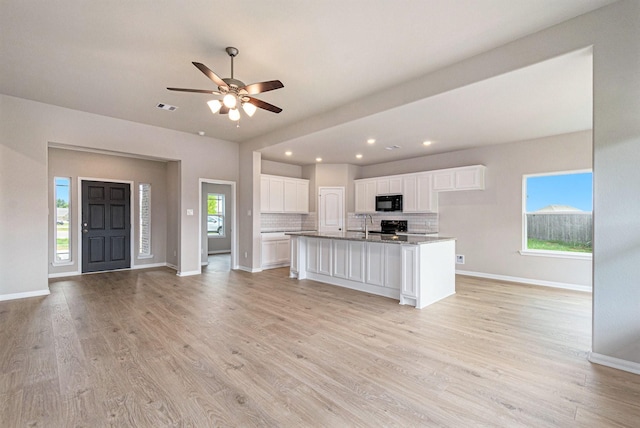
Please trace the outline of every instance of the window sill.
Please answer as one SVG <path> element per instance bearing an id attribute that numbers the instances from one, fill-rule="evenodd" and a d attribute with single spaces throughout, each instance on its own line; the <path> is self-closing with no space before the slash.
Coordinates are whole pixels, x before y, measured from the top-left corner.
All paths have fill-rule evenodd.
<path id="1" fill-rule="evenodd" d="M 51 265 L 55 267 L 70 266 L 76 264 L 72 261 L 66 261 L 64 262 L 52 262 Z"/>
<path id="2" fill-rule="evenodd" d="M 151 255 L 138 255 L 137 258 L 138 260 L 149 259 L 150 259 L 154 257 L 151 253 Z"/>
<path id="3" fill-rule="evenodd" d="M 549 257 L 554 258 L 579 259 L 577 260 L 592 260 L 592 253 L 580 253 L 555 251 L 533 250 L 520 250 L 519 253 L 524 256 Z"/>

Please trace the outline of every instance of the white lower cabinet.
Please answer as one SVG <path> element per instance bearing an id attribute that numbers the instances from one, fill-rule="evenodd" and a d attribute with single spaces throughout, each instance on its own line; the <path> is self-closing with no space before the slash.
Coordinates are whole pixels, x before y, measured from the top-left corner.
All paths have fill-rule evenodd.
<path id="1" fill-rule="evenodd" d="M 287 266 L 290 264 L 290 241 L 289 236 L 278 233 L 262 233 L 261 254 L 261 263 L 262 269 L 266 269 Z"/>
<path id="2" fill-rule="evenodd" d="M 455 240 L 450 240 L 414 245 L 369 242 L 358 239 L 338 239 L 297 236 L 297 249 L 296 270 L 292 261 L 291 276 L 300 279 L 310 279 L 400 300 L 400 304 L 423 308 L 455 293 Z"/>
<path id="3" fill-rule="evenodd" d="M 401 259 L 403 276 L 401 280 L 401 289 L 400 304 L 411 304 L 412 300 L 414 305 L 417 297 L 418 271 L 418 246 L 402 246 L 402 250 Z"/>
<path id="4" fill-rule="evenodd" d="M 391 244 L 383 244 L 369 243 L 367 246 L 367 259 L 366 282 L 373 285 L 384 286 L 385 256 L 385 246 Z"/>
<path id="5" fill-rule="evenodd" d="M 389 288 L 401 290 L 402 274 L 402 245 L 385 245 L 385 259 L 384 286 Z"/>
<path id="6" fill-rule="evenodd" d="M 364 274 L 365 270 L 365 242 L 358 242 L 342 240 L 333 240 L 333 276 L 359 282 L 364 282 L 365 278 Z"/>

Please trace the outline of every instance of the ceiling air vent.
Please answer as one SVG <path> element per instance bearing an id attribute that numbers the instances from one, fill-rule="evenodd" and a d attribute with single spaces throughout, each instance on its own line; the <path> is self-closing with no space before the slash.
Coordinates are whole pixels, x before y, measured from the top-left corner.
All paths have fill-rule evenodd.
<path id="1" fill-rule="evenodd" d="M 171 111 L 175 111 L 177 108 L 178 107 L 162 103 L 158 103 L 156 107 L 161 109 Z"/>
<path id="2" fill-rule="evenodd" d="M 393 150 L 400 149 L 401 147 L 397 145 L 395 145 L 391 146 L 385 147 L 386 150 Z"/>

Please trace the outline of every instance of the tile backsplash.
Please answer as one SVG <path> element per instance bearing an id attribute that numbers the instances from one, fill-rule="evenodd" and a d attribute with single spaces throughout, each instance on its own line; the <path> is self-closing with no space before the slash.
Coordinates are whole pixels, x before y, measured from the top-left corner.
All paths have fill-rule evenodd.
<path id="1" fill-rule="evenodd" d="M 307 214 L 288 214 L 266 213 L 261 214 L 261 232 L 301 231 L 302 230 L 317 230 L 317 216 L 315 212 Z M 408 231 L 416 233 L 438 233 L 438 214 L 407 214 L 375 213 L 371 215 L 374 223 L 370 225 L 370 230 L 380 230 L 380 220 L 408 220 Z M 346 230 L 362 230 L 363 226 L 363 219 L 362 214 L 348 213 Z"/>
<path id="2" fill-rule="evenodd" d="M 381 230 L 380 220 L 407 220 L 407 228 L 409 232 L 418 233 L 438 233 L 438 213 L 420 214 L 384 213 L 371 213 L 373 224 L 369 224 L 369 230 Z M 348 213 L 347 226 L 347 230 L 363 230 L 364 221 L 363 214 Z"/>
<path id="3" fill-rule="evenodd" d="M 269 232 L 313 230 L 317 230 L 317 221 L 316 213 L 302 214 L 295 214 L 261 213 L 261 232 Z"/>

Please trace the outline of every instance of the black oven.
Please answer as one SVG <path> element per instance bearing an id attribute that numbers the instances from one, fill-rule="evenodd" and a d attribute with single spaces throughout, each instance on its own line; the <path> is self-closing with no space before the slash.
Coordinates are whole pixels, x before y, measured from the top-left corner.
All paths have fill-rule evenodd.
<path id="1" fill-rule="evenodd" d="M 379 212 L 398 211 L 402 211 L 403 207 L 403 199 L 402 195 L 381 195 L 376 197 L 375 211 Z"/>

